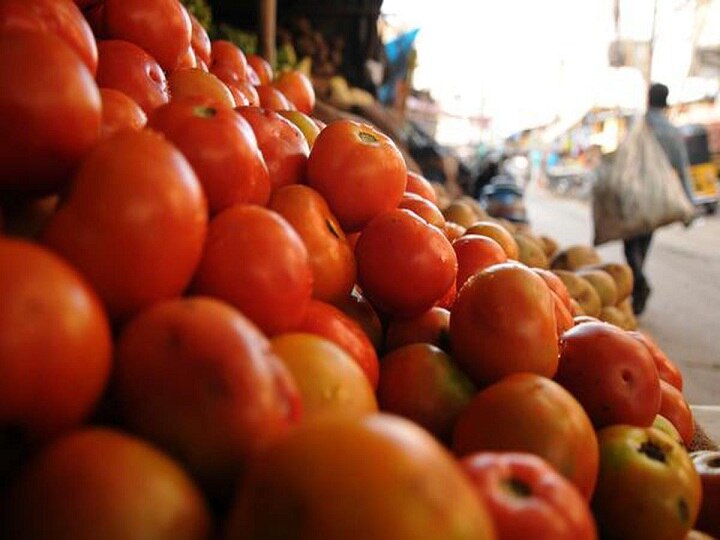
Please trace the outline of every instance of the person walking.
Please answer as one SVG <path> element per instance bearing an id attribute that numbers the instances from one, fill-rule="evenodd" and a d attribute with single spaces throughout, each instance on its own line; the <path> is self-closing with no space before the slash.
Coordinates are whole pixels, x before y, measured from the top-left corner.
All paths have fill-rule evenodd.
<path id="1" fill-rule="evenodd" d="M 666 115 L 669 90 L 665 84 L 653 83 L 648 89 L 647 109 L 645 120 L 663 149 L 670 163 L 676 172 L 688 197 L 691 199 L 689 167 L 689 160 L 686 147 L 679 129 L 670 122 Z M 643 269 L 652 239 L 653 231 L 624 240 L 624 252 L 627 263 L 631 267 L 634 278 L 634 285 L 632 295 L 633 312 L 637 315 L 643 314 L 651 289 Z"/>

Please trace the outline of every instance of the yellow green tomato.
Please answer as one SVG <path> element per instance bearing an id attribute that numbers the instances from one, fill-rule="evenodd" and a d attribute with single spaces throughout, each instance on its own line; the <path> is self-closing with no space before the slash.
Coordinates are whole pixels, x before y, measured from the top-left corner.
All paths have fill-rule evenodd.
<path id="1" fill-rule="evenodd" d="M 669 540 L 682 540 L 695 523 L 699 509 L 701 489 L 700 479 L 687 452 L 680 443 L 668 434 L 652 427 L 642 428 L 624 425 L 613 425 L 599 431 L 600 467 L 597 485 L 592 501 L 592 507 L 603 539 L 638 539 Z"/>

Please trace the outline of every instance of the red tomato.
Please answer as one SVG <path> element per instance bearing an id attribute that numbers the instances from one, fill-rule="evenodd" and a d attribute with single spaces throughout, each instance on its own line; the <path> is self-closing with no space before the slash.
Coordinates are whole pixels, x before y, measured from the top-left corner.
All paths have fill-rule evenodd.
<path id="1" fill-rule="evenodd" d="M 208 99 L 186 99 L 173 100 L 155 110 L 150 118 L 149 126 L 161 132 L 181 150 L 192 166 L 207 196 L 209 211 L 214 214 L 234 204 L 241 203 L 266 204 L 270 194 L 270 182 L 268 170 L 250 125 L 230 107 L 212 105 Z"/>
<path id="2" fill-rule="evenodd" d="M 455 426 L 453 436 L 453 449 L 460 457 L 479 451 L 509 451 L 528 452 L 544 458 L 561 474 L 572 482 L 588 501 L 591 497 L 597 478 L 599 458 L 598 443 L 592 423 L 582 406 L 569 392 L 553 381 L 539 375 L 525 372 L 511 374 L 479 392 L 461 414 Z"/>
<path id="3" fill-rule="evenodd" d="M 306 114 L 311 114 L 314 108 L 315 102 L 315 92 L 311 81 L 308 76 L 301 72 L 296 70 L 288 70 L 280 73 L 272 83 L 273 86 L 282 92 L 297 109 Z"/>
<path id="4" fill-rule="evenodd" d="M 101 101 L 99 91 L 90 73 L 78 56 L 62 39 L 51 33 L 5 30 L 0 35 L 0 141 L 0 188 L 24 191 L 53 191 L 65 184 L 80 161 L 95 144 L 100 136 L 101 114 Z"/>
<path id="5" fill-rule="evenodd" d="M 178 458 L 212 494 L 225 493 L 232 488 L 238 475 L 253 455 L 283 434 L 302 417 L 298 391 L 285 367 L 272 352 L 269 341 L 246 317 L 226 303 L 212 298 L 190 297 L 159 302 L 138 314 L 123 329 L 118 341 L 114 379 L 114 390 L 123 422 L 142 437 L 159 445 Z"/>
<path id="6" fill-rule="evenodd" d="M 692 411 L 680 390 L 664 380 L 660 380 L 661 396 L 661 402 L 659 414 L 669 420 L 677 430 L 685 446 L 689 449 L 692 442 L 695 431 L 695 425 Z"/>
<path id="7" fill-rule="evenodd" d="M 96 78 L 97 82 L 100 87 L 112 88 L 123 92 L 136 101 L 146 114 L 169 100 L 167 81 L 164 73 L 160 66 L 154 59 L 138 46 L 130 42 L 118 40 L 103 40 L 98 42 L 99 63 Z"/>
<path id="8" fill-rule="evenodd" d="M 178 0 L 104 0 L 103 18 L 105 31 L 108 37 L 132 42 L 140 47 L 155 59 L 166 72 L 172 72 L 178 65 L 181 59 L 191 45 L 192 24 L 186 10 Z"/>
<path id="9" fill-rule="evenodd" d="M 648 334 L 640 331 L 631 331 L 630 334 L 631 335 L 645 344 L 653 358 L 660 378 L 673 386 L 682 392 L 683 388 L 683 378 L 682 373 L 678 367 L 673 363 Z"/>
<path id="10" fill-rule="evenodd" d="M 219 77 L 228 87 L 236 101 L 237 106 L 247 106 L 260 107 L 260 101 L 258 93 L 254 85 L 247 81 L 229 81 L 219 76 Z"/>
<path id="11" fill-rule="evenodd" d="M 119 131 L 127 129 L 137 131 L 145 127 L 147 121 L 147 117 L 145 113 L 134 100 L 122 92 L 118 90 L 107 88 L 101 88 L 100 93 L 102 101 L 102 113 L 101 138 L 107 138 Z"/>
<path id="12" fill-rule="evenodd" d="M 275 111 L 284 110 L 291 110 L 296 108 L 281 91 L 271 85 L 259 85 L 255 87 L 258 95 L 261 107 Z"/>
<path id="13" fill-rule="evenodd" d="M 227 40 L 213 40 L 211 43 L 211 60 L 208 66 L 209 70 L 220 78 L 226 83 L 231 82 L 243 81 L 248 79 L 248 65 L 246 57 L 242 50 L 233 43 Z"/>
<path id="14" fill-rule="evenodd" d="M 453 282 L 450 287 L 440 299 L 436 302 L 435 307 L 438 307 L 451 310 L 457 296 L 457 291 L 456 282 Z"/>
<path id="15" fill-rule="evenodd" d="M 0 30 L 12 28 L 27 30 L 35 30 L 45 33 L 53 33 L 64 40 L 80 57 L 90 72 L 94 76 L 97 68 L 98 56 L 95 40 L 91 29 L 79 8 L 70 0 L 1 0 L 0 5 Z"/>
<path id="16" fill-rule="evenodd" d="M 239 107 L 235 110 L 249 122 L 256 136 L 258 145 L 265 159 L 270 175 L 270 179 L 273 190 L 287 185 L 301 183 L 305 179 L 308 157 L 310 150 L 306 139 L 300 130 L 293 123 L 271 110 L 254 107 Z"/>
<path id="17" fill-rule="evenodd" d="M 449 350 L 449 327 L 450 313 L 447 309 L 440 307 L 433 307 L 421 315 L 408 319 L 402 319 L 394 318 L 389 321 L 385 336 L 385 351 L 388 352 L 405 345 L 421 342 L 434 345 L 444 350 Z"/>
<path id="18" fill-rule="evenodd" d="M 574 485 L 561 475 L 545 460 L 533 454 L 518 452 L 478 452 L 467 456 L 460 461 L 461 466 L 476 487 L 477 492 L 492 516 L 499 538 L 506 540 L 595 540 L 597 535 L 594 519 L 587 503 Z"/>
<path id="19" fill-rule="evenodd" d="M 191 21 L 191 46 L 196 56 L 196 58 L 202 60 L 207 66 L 211 61 L 211 42 L 206 30 L 192 13 L 188 13 Z"/>
<path id="20" fill-rule="evenodd" d="M 110 374 L 112 347 L 110 329 L 107 316 L 96 294 L 78 272 L 54 253 L 35 243 L 0 236 L 0 366 L 0 425 L 19 429 L 21 434 L 33 442 L 46 439 L 81 423 L 93 409 L 100 397 Z M 5 452 L 0 460 L 4 468 L 7 464 Z"/>
<path id="21" fill-rule="evenodd" d="M 95 287 L 113 318 L 124 318 L 156 301 L 177 296 L 185 290 L 200 259 L 207 229 L 207 204 L 199 182 L 189 163 L 178 150 L 159 134 L 149 130 L 122 132 L 98 144 L 84 161 L 74 179 L 68 198 L 53 216 L 45 232 L 45 241 L 75 265 Z"/>
<path id="22" fill-rule="evenodd" d="M 311 300 L 303 320 L 293 331 L 300 332 L 306 332 L 320 336 L 334 342 L 347 352 L 365 373 L 373 389 L 377 389 L 379 367 L 377 354 L 371 342 L 358 323 L 334 306 L 317 300 Z"/>
<path id="23" fill-rule="evenodd" d="M 307 251 L 300 237 L 288 222 L 277 213 L 262 207 L 253 205 L 235 205 L 216 215 L 210 223 L 204 254 L 194 279 L 194 290 L 199 293 L 214 296 L 232 304 L 270 336 L 295 329 L 305 317 L 312 293 L 312 272 Z"/>
<path id="24" fill-rule="evenodd" d="M 543 280 L 527 267 L 517 263 L 509 262 L 491 266 L 470 278 L 459 291 L 451 311 L 450 326 L 450 335 L 454 359 L 466 370 L 476 384 L 483 386 L 516 372 L 531 372 L 552 378 L 557 368 L 558 347 L 553 295 Z"/>
<path id="25" fill-rule="evenodd" d="M 346 299 L 337 303 L 337 307 L 359 324 L 372 343 L 377 352 L 381 349 L 383 341 L 383 326 L 377 313 L 370 303 L 359 291 L 356 287 Z"/>
<path id="26" fill-rule="evenodd" d="M 168 72 L 171 74 L 178 70 L 182 69 L 197 68 L 197 59 L 195 55 L 194 51 L 190 45 L 186 50 L 182 55 L 178 61 L 176 66 L 173 70 Z"/>
<path id="27" fill-rule="evenodd" d="M 459 291 L 467 280 L 477 273 L 492 265 L 502 263 L 507 261 L 507 256 L 502 246 L 492 239 L 488 237 L 474 234 L 466 234 L 452 242 L 452 246 L 456 254 L 458 262 L 458 270 L 456 280 L 456 287 Z"/>
<path id="28" fill-rule="evenodd" d="M 412 171 L 407 171 L 407 180 L 406 191 L 417 194 L 436 205 L 438 204 L 437 195 L 430 182 L 420 174 Z"/>
<path id="29" fill-rule="evenodd" d="M 209 99 L 218 104 L 232 108 L 236 107 L 236 102 L 230 89 L 218 78 L 214 75 L 210 73 L 197 68 L 182 68 L 174 71 L 168 78 L 168 84 L 169 92 L 172 101 L 183 98 L 202 98 Z"/>
<path id="30" fill-rule="evenodd" d="M 443 295 L 455 280 L 457 269 L 457 259 L 451 245 L 439 229 L 430 225 L 409 210 L 396 209 L 378 215 L 363 229 L 355 249 L 357 263 L 358 281 L 368 299 L 381 310 L 395 316 L 408 317 L 416 316 L 431 308 Z"/>
<path id="31" fill-rule="evenodd" d="M 625 424 L 642 427 L 650 426 L 660 409 L 661 395 L 658 373 L 651 355 L 645 346 L 627 332 L 611 324 L 600 322 L 587 322 L 573 327 L 561 336 L 559 364 L 555 380 L 567 389 L 580 401 L 597 428 L 615 424 Z"/>
<path id="32" fill-rule="evenodd" d="M 256 54 L 248 54 L 246 57 L 247 62 L 254 70 L 258 76 L 260 84 L 267 84 L 271 83 L 274 77 L 272 67 L 269 62 L 262 57 Z"/>
<path id="33" fill-rule="evenodd" d="M 333 213 L 338 219 L 345 232 L 349 233 L 359 231 L 374 217 L 382 212 L 396 208 L 402 199 L 406 185 L 407 171 L 403 156 L 391 139 L 371 126 L 348 120 L 336 120 L 321 131 L 314 144 L 308 162 L 307 183 L 325 197 Z"/>
<path id="34" fill-rule="evenodd" d="M 442 213 L 436 205 L 419 195 L 405 191 L 398 207 L 410 210 L 422 218 L 428 223 L 442 229 L 445 225 L 446 221 Z"/>

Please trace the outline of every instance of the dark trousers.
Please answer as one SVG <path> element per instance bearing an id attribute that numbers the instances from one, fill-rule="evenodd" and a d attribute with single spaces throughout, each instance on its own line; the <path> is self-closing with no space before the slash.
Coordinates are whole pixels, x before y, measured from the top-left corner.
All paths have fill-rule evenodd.
<path id="1" fill-rule="evenodd" d="M 632 270 L 634 279 L 633 294 L 634 295 L 641 291 L 644 292 L 649 289 L 649 284 L 643 272 L 643 266 L 651 243 L 653 232 L 648 233 L 624 240 L 624 250 L 626 261 Z"/>

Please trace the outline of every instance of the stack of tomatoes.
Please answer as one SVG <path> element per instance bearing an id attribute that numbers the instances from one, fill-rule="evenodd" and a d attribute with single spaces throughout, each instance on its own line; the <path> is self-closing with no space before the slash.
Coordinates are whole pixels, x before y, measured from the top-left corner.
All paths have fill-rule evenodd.
<path id="1" fill-rule="evenodd" d="M 682 375 L 647 335 L 575 315 L 566 287 L 553 273 L 519 263 L 517 243 L 500 222 L 486 220 L 466 229 L 445 218 L 431 183 L 408 170 L 395 143 L 371 126 L 341 119 L 326 126 L 313 117 L 315 93 L 308 78 L 295 70 L 275 74 L 267 62 L 223 40 L 214 41 L 177 0 L 0 0 L 0 531 L 14 538 L 369 538 L 396 539 L 573 538 L 685 538 L 700 509 L 700 481 L 686 451 L 695 428 L 682 393 Z"/>

